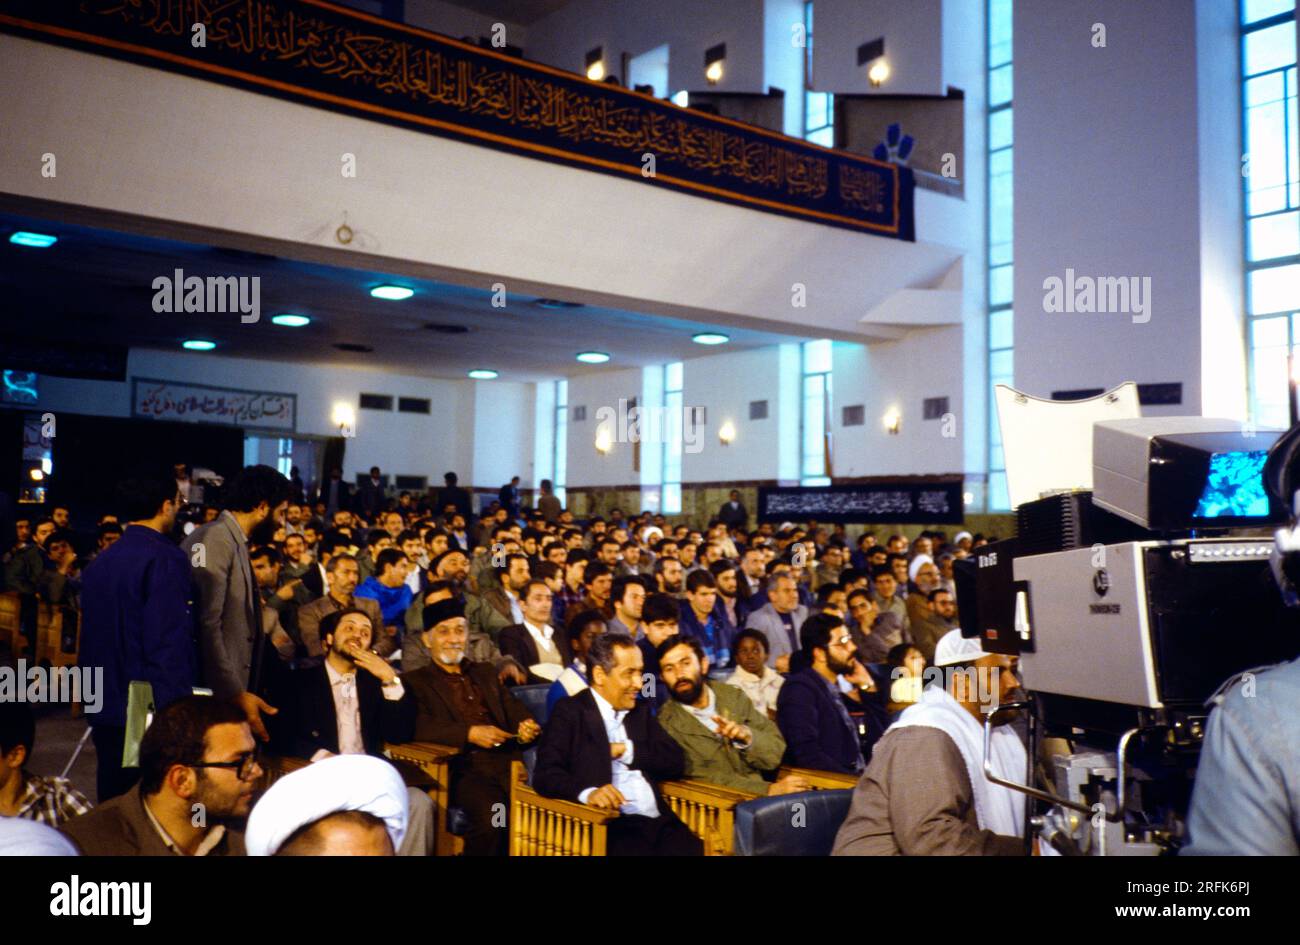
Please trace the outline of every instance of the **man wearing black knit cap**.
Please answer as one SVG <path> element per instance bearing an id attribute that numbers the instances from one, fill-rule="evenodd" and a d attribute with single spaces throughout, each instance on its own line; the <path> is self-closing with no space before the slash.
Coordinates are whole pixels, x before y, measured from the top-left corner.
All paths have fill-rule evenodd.
<path id="1" fill-rule="evenodd" d="M 493 664 L 467 660 L 468 630 L 462 602 L 448 598 L 426 606 L 424 615 L 425 631 L 420 638 L 434 662 L 404 675 L 402 681 L 416 703 L 415 740 L 454 746 L 463 750 L 452 762 L 451 783 L 452 803 L 464 809 L 471 824 L 465 836 L 465 855 L 504 855 L 509 841 L 505 813 L 509 805 L 509 782 L 511 762 L 522 758 L 522 747 L 532 743 L 542 731 L 525 706 L 503 685 Z"/>

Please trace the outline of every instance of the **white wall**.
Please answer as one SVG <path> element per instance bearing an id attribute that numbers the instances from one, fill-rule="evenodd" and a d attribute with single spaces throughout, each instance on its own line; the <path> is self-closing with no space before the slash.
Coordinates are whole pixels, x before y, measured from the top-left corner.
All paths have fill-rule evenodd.
<path id="1" fill-rule="evenodd" d="M 779 472 L 779 396 L 780 346 L 691 359 L 683 362 L 683 383 L 684 401 L 688 407 L 702 406 L 707 408 L 707 423 L 700 440 L 701 452 L 683 455 L 683 482 L 692 482 L 765 479 L 777 479 Z M 767 419 L 749 420 L 749 402 L 767 399 L 769 408 Z M 717 434 L 727 420 L 736 428 L 736 438 L 729 446 L 722 446 Z"/>
<path id="2" fill-rule="evenodd" d="M 357 416 L 356 437 L 347 442 L 344 474 L 349 479 L 375 465 L 393 475 L 426 475 L 432 485 L 440 485 L 445 471 L 456 470 L 463 484 L 493 489 L 517 473 L 527 482 L 532 471 L 533 385 L 494 381 L 446 380 L 401 375 L 373 370 L 227 358 L 211 355 L 132 349 L 128 359 L 128 376 L 188 382 L 239 389 L 297 394 L 297 433 L 333 437 L 339 432 L 330 419 L 335 402 L 349 402 Z M 38 409 L 117 417 L 130 417 L 130 383 L 75 380 L 42 376 Z M 360 392 L 431 399 L 431 415 L 357 409 Z"/>
<path id="3" fill-rule="evenodd" d="M 832 418 L 834 472 L 836 477 L 962 473 L 963 465 L 962 342 L 962 328 L 955 326 L 915 331 L 904 340 L 864 346 L 837 342 L 833 347 L 833 384 L 834 406 Z M 945 423 L 940 420 L 923 420 L 923 398 L 947 396 L 954 418 L 947 430 L 956 435 L 944 437 Z M 865 425 L 845 428 L 842 424 L 842 408 L 856 403 L 865 406 Z M 900 432 L 895 436 L 884 432 L 883 417 L 892 410 L 901 416 Z"/>
<path id="4" fill-rule="evenodd" d="M 1202 409 L 1202 357 L 1241 378 L 1241 342 L 1215 349 L 1234 312 L 1214 313 L 1215 304 L 1242 291 L 1224 263 L 1240 231 L 1239 176 L 1222 168 L 1224 150 L 1239 139 L 1236 78 L 1225 67 L 1212 71 L 1224 85 L 1215 101 L 1224 111 L 1209 116 L 1200 106 L 1198 63 L 1209 57 L 1235 60 L 1235 39 L 1222 24 L 1212 45 L 1198 50 L 1197 5 L 1183 0 L 1103 0 L 1090 4 L 1015 5 L 1015 333 L 1017 386 L 1036 396 L 1049 396 L 1053 390 L 1111 386 L 1123 381 L 1183 383 L 1182 405 L 1144 408 L 1145 413 L 1199 414 Z M 1043 281 L 1069 268 L 1082 277 L 1150 277 L 1152 299 L 1149 323 L 1135 323 L 1131 314 L 1045 313 Z M 1096 49 L 1090 43 L 1093 23 L 1105 24 L 1107 45 Z M 1199 149 L 1200 133 L 1225 139 Z M 1205 292 L 1205 281 L 1222 291 Z"/>
<path id="5" fill-rule="evenodd" d="M 943 93 L 943 34 L 941 23 L 944 4 L 938 0 L 817 0 L 814 7 L 814 86 L 817 90 L 843 94 L 921 94 L 938 95 Z M 883 35 L 885 43 L 885 55 L 891 70 L 889 80 L 878 89 L 873 89 L 866 76 L 866 67 L 857 66 L 857 48 Z M 983 6 L 973 0 L 965 0 L 970 7 Z"/>
<path id="6" fill-rule="evenodd" d="M 517 474 L 527 486 L 533 484 L 535 384 L 495 381 L 473 382 L 474 414 L 472 433 L 472 482 L 483 487 L 504 484 Z"/>
<path id="7" fill-rule="evenodd" d="M 807 43 L 803 33 L 804 13 L 803 0 L 764 0 L 764 80 L 764 91 L 770 87 L 781 88 L 785 94 L 783 130 L 788 135 L 802 138 L 804 123 L 804 61 L 807 46 L 795 46 L 794 26 L 799 26 L 799 35 Z"/>
<path id="8" fill-rule="evenodd" d="M 633 485 L 640 482 L 640 474 L 634 469 L 632 444 L 618 441 L 616 429 L 611 429 L 611 435 L 615 440 L 609 453 L 603 456 L 597 453 L 594 446 L 598 428 L 597 413 L 603 406 L 618 411 L 620 398 L 628 400 L 642 397 L 642 373 L 639 368 L 598 373 L 569 379 L 568 386 L 569 421 L 568 427 L 566 487 L 619 486 Z M 586 406 L 586 421 L 576 422 L 571 418 L 575 406 Z"/>
<path id="9" fill-rule="evenodd" d="M 763 0 L 656 0 L 652 4 L 639 0 L 574 0 L 559 10 L 529 25 L 527 57 L 567 70 L 585 73 L 585 55 L 592 48 L 603 47 L 607 72 L 621 73 L 621 55 L 635 56 L 667 42 L 670 46 L 669 85 L 671 91 L 706 89 L 704 51 L 725 42 L 727 55 L 722 80 L 713 88 L 721 92 L 763 92 Z"/>

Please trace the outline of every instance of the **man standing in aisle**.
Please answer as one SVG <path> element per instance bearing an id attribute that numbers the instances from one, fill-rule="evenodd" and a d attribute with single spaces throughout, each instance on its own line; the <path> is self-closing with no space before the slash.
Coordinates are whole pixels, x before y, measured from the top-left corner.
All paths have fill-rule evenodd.
<path id="1" fill-rule="evenodd" d="M 204 686 L 211 688 L 217 697 L 233 700 L 244 710 L 253 733 L 264 741 L 269 737 L 260 715 L 278 712 L 259 696 L 261 668 L 265 643 L 259 611 L 259 601 L 248 552 L 249 543 L 268 544 L 279 515 L 287 505 L 291 485 L 283 475 L 267 465 L 245 467 L 227 487 L 223 511 L 218 518 L 194 530 L 181 545 L 189 557 L 195 586 L 200 658 L 200 675 Z"/>

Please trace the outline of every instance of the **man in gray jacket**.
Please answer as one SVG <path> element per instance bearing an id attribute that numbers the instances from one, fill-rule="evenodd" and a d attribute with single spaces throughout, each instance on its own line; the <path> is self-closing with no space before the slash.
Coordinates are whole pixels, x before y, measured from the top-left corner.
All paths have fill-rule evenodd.
<path id="1" fill-rule="evenodd" d="M 799 635 L 802 625 L 808 614 L 808 609 L 798 603 L 798 593 L 796 581 L 787 569 L 775 574 L 769 579 L 767 587 L 769 602 L 749 615 L 745 627 L 763 632 L 769 641 L 768 664 L 779 672 L 788 672 L 791 655 L 799 648 Z"/>
<path id="2" fill-rule="evenodd" d="M 234 700 L 246 713 L 251 730 L 264 741 L 269 737 L 260 715 L 278 712 L 258 696 L 260 668 L 264 643 L 259 602 L 249 556 L 249 544 L 268 544 L 280 515 L 286 507 L 291 487 L 289 481 L 272 467 L 261 465 L 244 468 L 224 490 L 222 513 L 216 519 L 194 530 L 181 545 L 190 559 L 196 597 L 194 609 L 197 616 L 201 682 L 219 698 Z"/>

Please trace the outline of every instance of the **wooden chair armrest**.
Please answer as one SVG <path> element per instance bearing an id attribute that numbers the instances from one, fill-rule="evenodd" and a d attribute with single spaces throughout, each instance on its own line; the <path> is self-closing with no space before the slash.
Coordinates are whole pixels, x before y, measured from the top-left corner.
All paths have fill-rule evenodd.
<path id="1" fill-rule="evenodd" d="M 539 794 L 531 788 L 525 787 L 519 790 L 520 799 L 537 808 L 554 812 L 576 820 L 596 825 L 603 825 L 619 816 L 619 812 L 602 809 L 561 799 L 549 798 Z"/>
<path id="2" fill-rule="evenodd" d="M 859 779 L 857 775 L 811 769 L 792 767 L 781 767 L 779 776 L 794 775 L 801 776 L 808 781 L 812 789 L 817 790 L 850 789 L 855 787 Z"/>
<path id="3" fill-rule="evenodd" d="M 447 761 L 461 754 L 461 749 L 457 747 L 426 742 L 410 742 L 399 744 L 385 744 L 384 749 L 391 759 L 408 762 L 422 767 Z"/>
<path id="4" fill-rule="evenodd" d="M 662 782 L 660 786 L 661 793 L 667 797 L 679 797 L 719 806 L 727 805 L 731 806 L 761 796 L 752 792 L 699 780 L 690 780 Z"/>

